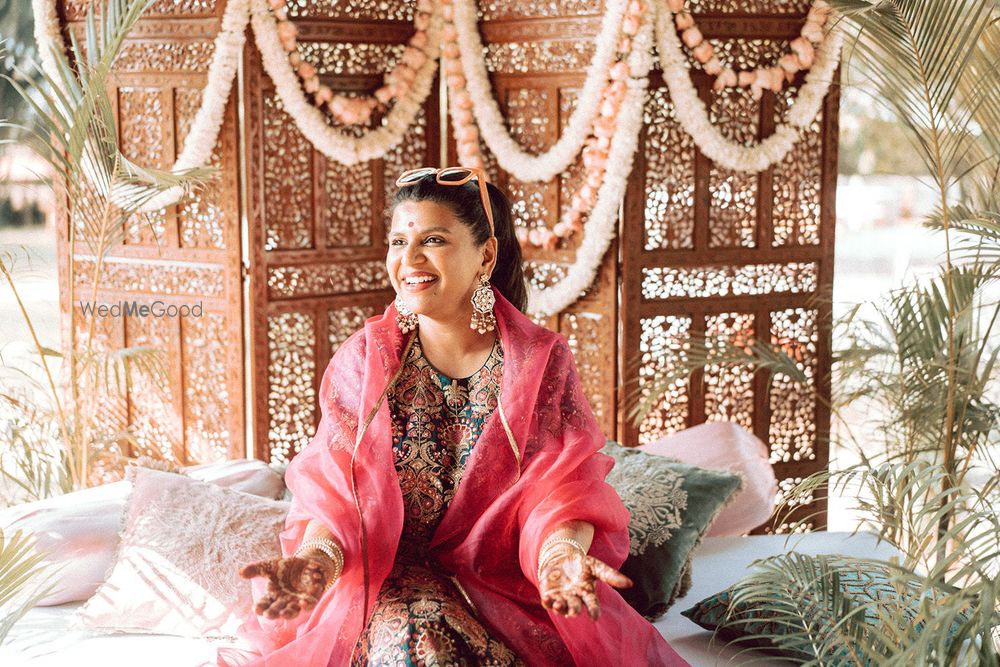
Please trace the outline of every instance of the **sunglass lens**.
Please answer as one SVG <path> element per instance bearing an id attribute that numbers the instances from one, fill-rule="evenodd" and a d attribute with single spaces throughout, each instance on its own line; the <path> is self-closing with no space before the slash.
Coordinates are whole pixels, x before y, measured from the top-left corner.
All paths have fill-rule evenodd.
<path id="1" fill-rule="evenodd" d="M 440 181 L 451 182 L 460 182 L 469 178 L 471 171 L 468 169 L 460 167 L 450 168 L 443 171 L 437 176 Z"/>

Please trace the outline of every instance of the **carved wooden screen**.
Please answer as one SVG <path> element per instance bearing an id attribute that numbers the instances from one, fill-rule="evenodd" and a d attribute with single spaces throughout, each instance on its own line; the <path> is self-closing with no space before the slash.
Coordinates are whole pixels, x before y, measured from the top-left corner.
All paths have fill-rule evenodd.
<path id="1" fill-rule="evenodd" d="M 808 474 L 827 467 L 829 414 L 812 390 L 829 397 L 830 337 L 835 189 L 837 168 L 837 94 L 834 88 L 815 122 L 784 161 L 757 175 L 738 173 L 717 167 L 700 152 L 672 115 L 670 96 L 660 76 L 654 76 L 647 100 L 643 133 L 626 201 L 622 241 L 623 387 L 646 389 L 651 375 L 676 363 L 690 342 L 700 340 L 710 349 L 714 341 L 750 336 L 782 346 L 796 359 L 812 386 L 802 388 L 781 374 L 769 385 L 762 372 L 710 366 L 687 382 L 678 382 L 638 428 L 625 421 L 622 439 L 628 444 L 648 442 L 664 434 L 706 421 L 730 419 L 746 427 L 771 446 L 771 459 L 784 492 Z M 809 2 L 780 0 L 695 0 L 690 3 L 699 25 L 725 62 L 744 70 L 777 60 L 800 30 Z M 698 72 L 694 79 L 716 125 L 733 141 L 750 141 L 768 136 L 782 119 L 801 82 L 779 94 L 768 92 L 756 103 L 745 88 L 713 92 L 708 77 Z M 818 498 L 795 509 L 796 517 L 814 513 L 813 527 L 825 525 L 825 500 Z"/>
<path id="2" fill-rule="evenodd" d="M 108 253 L 97 301 L 109 303 L 132 299 L 146 304 L 160 299 L 165 305 L 202 304 L 202 317 L 97 317 L 97 330 L 101 347 L 150 346 L 166 352 L 168 377 L 162 382 L 138 382 L 118 404 L 107 405 L 102 421 L 108 430 L 130 425 L 140 445 L 118 452 L 129 457 L 144 454 L 186 465 L 245 456 L 243 397 L 245 382 L 243 370 L 238 173 L 237 108 L 232 95 L 210 163 L 222 174 L 195 198 L 150 214 L 148 223 L 135 220 L 123 242 Z M 111 92 L 124 154 L 138 164 L 169 169 L 178 154 L 198 108 L 225 3 L 215 0 L 157 1 L 129 38 L 116 64 L 117 81 Z M 81 243 L 72 262 L 78 299 L 90 300 L 96 260 Z M 84 339 L 79 303 L 70 305 L 68 289 L 61 290 L 64 349 Z M 60 283 L 69 285 L 68 214 L 82 234 L 77 215 L 63 210 L 59 227 Z M 121 463 L 110 448 L 96 457 L 91 483 L 110 481 L 121 476 Z M 58 7 L 70 29 L 80 33 L 87 1 L 73 0 Z"/>
<path id="3" fill-rule="evenodd" d="M 494 91 L 512 136 L 529 152 L 540 153 L 551 147 L 558 139 L 574 108 L 595 48 L 593 37 L 598 33 L 601 21 L 600 7 L 584 2 L 544 3 L 504 1 L 479 4 L 479 24 L 486 50 L 485 57 Z M 592 408 L 607 438 L 617 437 L 617 385 L 618 283 L 617 245 L 615 241 L 602 262 L 598 276 L 582 298 L 561 313 L 535 321 L 567 336 Z M 489 175 L 512 197 L 515 225 L 553 227 L 586 177 L 580 156 L 566 173 L 551 183 L 522 182 L 499 169 L 484 142 L 480 146 Z M 531 285 L 543 287 L 565 276 L 567 267 L 574 263 L 580 240 L 577 234 L 561 249 L 549 251 L 532 246 L 524 251 L 526 279 Z M 458 164 L 452 144 L 449 163 Z"/>
<path id="4" fill-rule="evenodd" d="M 401 171 L 415 166 L 439 164 L 438 97 L 433 94 L 399 146 L 385 158 L 347 167 L 326 158 L 309 144 L 283 109 L 272 83 L 262 69 L 260 54 L 252 43 L 246 48 L 244 98 L 246 120 L 248 219 L 251 232 L 251 326 L 255 456 L 264 460 L 285 461 L 309 441 L 319 417 L 317 399 L 320 379 L 333 352 L 372 315 L 383 312 L 394 296 L 385 267 L 389 218 L 385 214 L 386 198 L 395 192 L 394 180 Z M 396 62 L 413 29 L 413 3 L 364 1 L 343 5 L 335 0 L 289 3 L 289 16 L 297 22 L 300 50 L 317 68 L 322 81 L 337 91 L 371 91 L 381 83 L 383 73 Z"/>

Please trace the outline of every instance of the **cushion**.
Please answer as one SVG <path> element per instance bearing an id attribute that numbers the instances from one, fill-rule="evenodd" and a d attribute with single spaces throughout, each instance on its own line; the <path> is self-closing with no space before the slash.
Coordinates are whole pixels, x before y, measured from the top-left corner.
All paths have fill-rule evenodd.
<path id="1" fill-rule="evenodd" d="M 40 606 L 58 605 L 68 602 L 86 600 L 94 594 L 112 567 L 127 496 L 131 485 L 125 480 L 65 494 L 0 510 L 0 526 L 5 530 L 23 530 L 37 536 L 37 549 L 50 554 L 44 561 L 61 568 L 57 589 L 40 602 Z M 284 492 L 282 476 L 260 460 L 240 459 L 181 468 L 182 472 L 190 477 L 257 496 L 276 498 Z"/>
<path id="2" fill-rule="evenodd" d="M 766 522 L 774 511 L 778 490 L 778 482 L 769 459 L 768 446 L 740 425 L 730 422 L 711 422 L 689 428 L 639 447 L 640 451 L 675 458 L 685 463 L 708 469 L 730 471 L 741 475 L 744 480 L 744 487 L 712 524 L 706 534 L 711 537 L 742 535 Z"/>
<path id="3" fill-rule="evenodd" d="M 127 474 L 134 487 L 129 498 L 115 564 L 107 580 L 78 612 L 81 625 L 104 632 L 143 632 L 198 637 L 233 637 L 252 605 L 250 584 L 238 576 L 241 566 L 253 561 L 281 555 L 279 535 L 291 504 L 281 501 L 261 498 L 183 476 L 140 467 L 131 467 Z"/>
<path id="4" fill-rule="evenodd" d="M 653 620 L 665 613 L 676 597 L 683 596 L 691 584 L 691 555 L 710 524 L 742 484 L 741 478 L 733 473 L 703 469 L 661 456 L 652 455 L 608 440 L 601 451 L 615 459 L 615 463 L 605 480 L 618 492 L 630 514 L 629 530 L 630 551 L 620 571 L 633 580 L 635 586 L 617 590 L 627 602 L 648 619 Z"/>
<path id="5" fill-rule="evenodd" d="M 715 631 L 720 638 L 759 648 L 769 653 L 801 662 L 819 661 L 823 664 L 855 664 L 846 651 L 839 648 L 839 640 L 830 634 L 833 627 L 846 616 L 844 608 L 835 610 L 819 591 L 837 586 L 856 608 L 863 607 L 864 625 L 875 627 L 893 621 L 918 631 L 925 623 L 920 617 L 919 606 L 924 598 L 933 595 L 939 600 L 956 592 L 953 588 L 938 587 L 936 591 L 926 590 L 922 580 L 888 562 L 871 558 L 840 555 L 806 555 L 795 551 L 756 561 L 755 572 L 727 589 L 706 598 L 680 613 L 706 629 Z M 811 619 L 809 631 L 816 641 L 805 641 L 789 629 L 803 630 L 802 625 L 792 626 L 802 619 Z M 960 611 L 949 634 L 950 637 L 965 618 Z M 822 647 L 825 637 L 833 641 L 825 652 Z M 794 585 L 799 580 L 805 585 Z"/>

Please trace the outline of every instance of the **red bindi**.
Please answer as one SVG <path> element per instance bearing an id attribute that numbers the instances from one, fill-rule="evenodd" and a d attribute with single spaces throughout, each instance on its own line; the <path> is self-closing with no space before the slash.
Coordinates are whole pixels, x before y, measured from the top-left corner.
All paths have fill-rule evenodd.
<path id="1" fill-rule="evenodd" d="M 412 221 L 410 221 L 407 226 L 412 228 L 414 226 L 414 222 Z"/>

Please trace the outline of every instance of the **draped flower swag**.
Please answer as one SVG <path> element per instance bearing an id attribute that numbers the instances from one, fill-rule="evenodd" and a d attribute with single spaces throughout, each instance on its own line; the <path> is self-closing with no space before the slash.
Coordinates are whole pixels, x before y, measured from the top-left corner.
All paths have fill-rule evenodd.
<path id="1" fill-rule="evenodd" d="M 657 51 L 678 122 L 693 139 L 700 151 L 718 165 L 727 169 L 748 173 L 759 173 L 784 159 L 801 136 L 800 132 L 808 127 L 815 120 L 832 83 L 839 61 L 843 40 L 841 32 L 835 28 L 830 29 L 817 50 L 815 61 L 806 76 L 805 81 L 787 114 L 787 122 L 778 125 L 769 137 L 749 146 L 728 140 L 711 121 L 705 104 L 701 99 L 691 80 L 689 62 L 682 49 L 680 39 L 675 29 L 675 16 L 666 5 L 660 5 L 656 23 Z M 827 24 L 832 27 L 836 22 L 836 15 L 832 14 Z"/>
<path id="2" fill-rule="evenodd" d="M 216 143 L 223 119 L 226 105 L 245 42 L 245 30 L 249 20 L 248 0 L 228 0 L 220 31 L 214 42 L 214 50 L 200 104 L 181 151 L 171 170 L 176 172 L 192 168 L 201 168 L 207 164 Z M 59 64 L 55 59 L 64 57 L 64 47 L 54 0 L 32 0 L 32 8 L 35 22 L 34 31 L 43 70 L 54 80 L 58 81 Z M 152 198 L 139 209 L 144 212 L 152 212 L 174 203 L 185 193 L 181 188 L 170 188 Z"/>
<path id="3" fill-rule="evenodd" d="M 637 146 L 654 43 L 679 123 L 689 133 L 702 153 L 724 168 L 750 173 L 760 172 L 785 158 L 804 130 L 815 120 L 832 83 L 843 42 L 842 34 L 832 27 L 816 51 L 815 60 L 784 122 L 765 140 L 748 146 L 727 140 L 713 124 L 690 78 L 690 65 L 675 28 L 675 15 L 664 0 L 646 0 L 649 4 L 629 57 L 628 91 L 620 109 L 603 179 L 583 229 L 584 239 L 564 279 L 544 289 L 529 287 L 529 311 L 541 317 L 558 313 L 581 296 L 592 283 L 601 260 L 615 233 L 618 211 Z M 441 55 L 442 2 L 435 2 L 425 50 L 428 58 L 418 71 L 410 91 L 398 99 L 383 118 L 381 126 L 355 137 L 329 125 L 324 114 L 306 98 L 300 79 L 287 58 L 268 0 L 228 0 L 202 95 L 202 100 L 173 171 L 205 166 L 216 143 L 249 23 L 266 70 L 284 107 L 307 140 L 329 158 L 348 166 L 381 157 L 398 145 L 427 98 Z M 577 104 L 559 140 L 543 154 L 533 155 L 522 150 L 507 130 L 489 82 L 477 27 L 475 0 L 452 0 L 459 58 L 473 104 L 472 109 L 482 139 L 503 169 L 520 181 L 549 181 L 565 171 L 579 154 L 594 126 L 628 0 L 608 0 L 595 50 Z M 42 67 L 54 76 L 64 51 L 54 0 L 31 0 Z M 183 193 L 179 189 L 162 192 L 141 209 L 149 212 L 175 203 Z"/>

